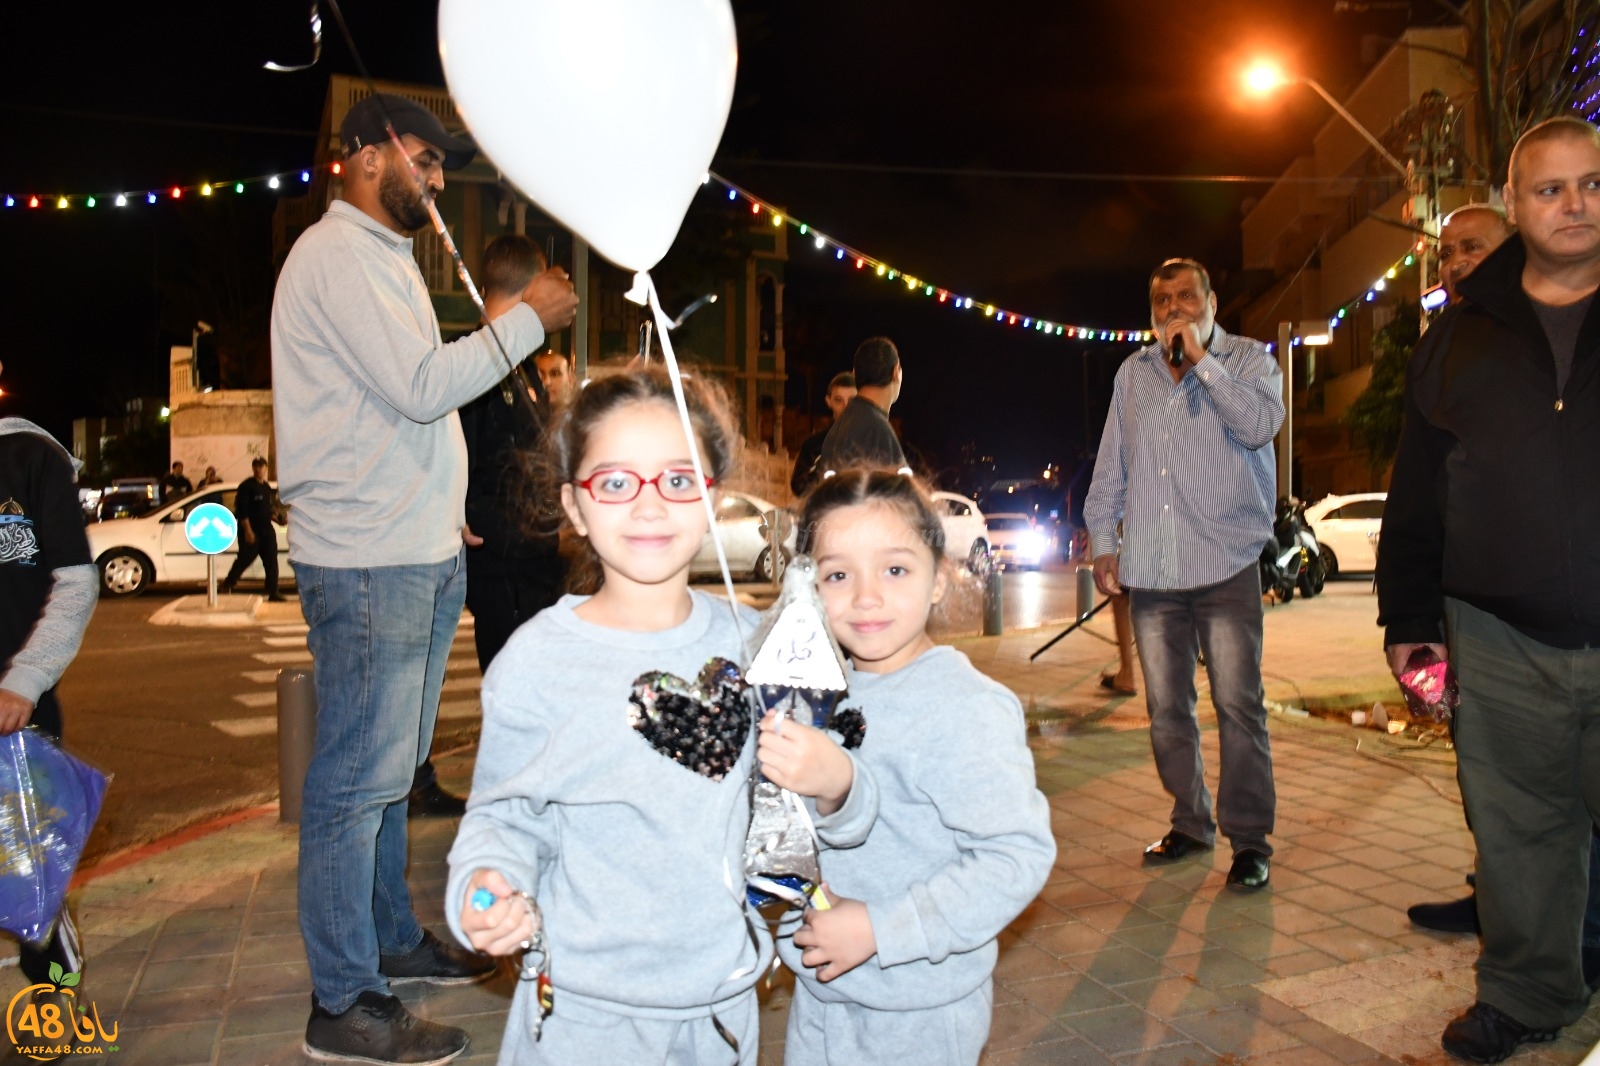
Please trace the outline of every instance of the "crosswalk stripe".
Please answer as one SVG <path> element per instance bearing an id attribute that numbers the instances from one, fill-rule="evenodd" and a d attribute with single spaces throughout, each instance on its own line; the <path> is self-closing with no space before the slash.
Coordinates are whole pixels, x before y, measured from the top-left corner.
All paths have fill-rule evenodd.
<path id="1" fill-rule="evenodd" d="M 277 733 L 277 715 L 263 715 L 252 717 L 215 720 L 210 723 L 213 727 L 226 734 L 238 738 L 254 737 Z M 438 716 L 440 720 L 456 720 L 474 717 L 482 712 L 478 699 L 441 701 Z"/>
<path id="2" fill-rule="evenodd" d="M 305 623 L 298 623 L 294 624 L 279 624 L 269 625 L 264 628 L 269 632 L 276 634 L 304 634 L 309 632 L 309 625 Z"/>
<path id="3" fill-rule="evenodd" d="M 306 643 L 305 636 L 271 636 L 262 638 L 264 644 L 270 647 L 304 647 Z"/>
<path id="4" fill-rule="evenodd" d="M 262 707 L 275 705 L 277 698 L 277 694 L 275 690 L 239 694 L 232 697 L 234 701 L 248 707 Z"/>

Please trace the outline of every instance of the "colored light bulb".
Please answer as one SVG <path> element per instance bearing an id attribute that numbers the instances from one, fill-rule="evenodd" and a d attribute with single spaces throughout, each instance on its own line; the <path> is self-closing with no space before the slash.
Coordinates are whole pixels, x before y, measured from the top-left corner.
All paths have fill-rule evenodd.
<path id="1" fill-rule="evenodd" d="M 241 182 L 236 182 L 234 186 L 234 190 L 236 194 L 242 194 L 244 191 L 244 184 Z"/>
<path id="2" fill-rule="evenodd" d="M 270 189 L 278 189 L 280 186 L 280 180 L 278 176 L 275 175 L 270 177 L 268 183 Z"/>
<path id="3" fill-rule="evenodd" d="M 115 206 L 120 207 L 126 206 L 126 196 L 123 194 L 118 194 L 116 197 L 114 202 Z"/>
<path id="4" fill-rule="evenodd" d="M 69 203 L 66 197 L 62 196 L 58 200 L 56 205 L 58 210 L 67 208 Z"/>

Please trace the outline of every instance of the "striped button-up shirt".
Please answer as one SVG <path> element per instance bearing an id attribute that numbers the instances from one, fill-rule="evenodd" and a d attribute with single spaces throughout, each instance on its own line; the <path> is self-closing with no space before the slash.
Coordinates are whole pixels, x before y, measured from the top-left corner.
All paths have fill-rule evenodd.
<path id="1" fill-rule="evenodd" d="M 1119 581 L 1127 587 L 1168 590 L 1197 588 L 1223 582 L 1254 562 L 1272 534 L 1275 494 L 1275 460 L 1272 442 L 1284 419 L 1281 373 L 1262 342 L 1230 335 L 1217 326 L 1205 356 L 1174 385 L 1168 370 L 1166 348 L 1157 342 L 1139 350 L 1120 366 L 1084 512 L 1094 558 L 1118 552 L 1118 528 L 1121 524 Z"/>

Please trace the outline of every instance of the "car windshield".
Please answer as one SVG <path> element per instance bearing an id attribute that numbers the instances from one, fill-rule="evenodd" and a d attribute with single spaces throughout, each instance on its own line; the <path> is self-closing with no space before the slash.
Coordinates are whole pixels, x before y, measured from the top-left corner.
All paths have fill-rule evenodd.
<path id="1" fill-rule="evenodd" d="M 1007 517 L 991 517 L 988 521 L 988 528 L 994 531 L 1006 531 L 1025 530 L 1031 528 L 1032 524 L 1029 519 L 1018 517 L 1013 518 Z"/>

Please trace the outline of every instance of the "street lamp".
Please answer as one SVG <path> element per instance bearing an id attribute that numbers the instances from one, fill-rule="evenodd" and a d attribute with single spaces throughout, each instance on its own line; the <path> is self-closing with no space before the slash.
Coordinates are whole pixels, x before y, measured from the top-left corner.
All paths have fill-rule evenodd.
<path id="1" fill-rule="evenodd" d="M 1300 84 L 1312 89 L 1372 146 L 1379 155 L 1403 177 L 1409 181 L 1411 176 L 1407 166 L 1390 153 L 1383 144 L 1322 86 L 1311 78 L 1289 75 L 1273 64 L 1263 61 L 1250 66 L 1243 74 L 1243 85 L 1252 95 L 1264 97 L 1284 86 Z"/>

